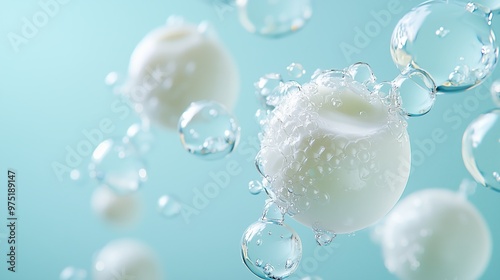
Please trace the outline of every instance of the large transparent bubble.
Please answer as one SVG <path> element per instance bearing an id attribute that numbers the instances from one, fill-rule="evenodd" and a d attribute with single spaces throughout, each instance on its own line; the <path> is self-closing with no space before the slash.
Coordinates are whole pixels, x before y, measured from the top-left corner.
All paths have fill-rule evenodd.
<path id="1" fill-rule="evenodd" d="M 470 123 L 464 133 L 462 141 L 462 156 L 466 167 L 475 180 L 480 184 L 484 186 L 500 192 L 500 109 L 495 109 L 480 116 Z"/>
<path id="2" fill-rule="evenodd" d="M 426 2 L 414 8 L 399 21 L 393 32 L 390 47 L 393 60 L 402 71 L 408 68 L 422 69 L 429 73 L 436 83 L 438 91 L 446 93 L 466 90 L 479 84 L 493 72 L 498 58 L 498 48 L 491 26 L 491 11 L 487 8 L 470 3 L 469 4 L 452 1 L 437 0 Z"/>
<path id="3" fill-rule="evenodd" d="M 259 220 L 248 227 L 243 236 L 241 248 L 243 261 L 252 273 L 263 279 L 283 279 L 291 275 L 298 267 L 302 254 L 302 244 L 300 239 L 294 230 L 286 225 L 273 220 Z"/>

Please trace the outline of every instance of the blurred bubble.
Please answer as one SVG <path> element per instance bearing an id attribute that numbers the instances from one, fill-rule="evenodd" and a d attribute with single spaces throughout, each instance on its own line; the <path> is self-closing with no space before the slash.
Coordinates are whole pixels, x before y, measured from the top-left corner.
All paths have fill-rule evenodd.
<path id="1" fill-rule="evenodd" d="M 311 0 L 237 0 L 236 3 L 239 9 L 239 15 L 240 21 L 245 29 L 251 33 L 255 33 L 267 37 L 280 37 L 300 30 L 312 16 Z"/>
<path id="2" fill-rule="evenodd" d="M 256 180 L 251 180 L 248 185 L 249 191 L 251 194 L 256 195 L 260 194 L 262 192 L 263 188 L 262 183 L 260 181 Z"/>
<path id="3" fill-rule="evenodd" d="M 70 266 L 65 268 L 61 271 L 59 278 L 61 280 L 86 280 L 87 278 L 87 272 L 86 270 Z"/>
<path id="4" fill-rule="evenodd" d="M 252 273 L 263 279 L 283 279 L 291 275 L 298 268 L 302 254 L 302 244 L 300 238 L 294 230 L 286 225 L 271 221 L 258 221 L 249 226 L 244 233 L 242 239 L 242 257 L 245 264 Z"/>
<path id="5" fill-rule="evenodd" d="M 409 280 L 432 279 L 480 279 L 490 260 L 492 247 L 491 234 L 485 221 L 477 209 L 466 199 L 458 193 L 443 189 L 426 189 L 411 194 L 400 201 L 386 217 L 384 222 L 377 230 L 378 239 L 382 248 L 385 267 L 399 279 Z"/>
<path id="6" fill-rule="evenodd" d="M 127 130 L 126 135 L 123 140 L 125 143 L 129 143 L 133 145 L 141 155 L 145 154 L 150 151 L 155 138 L 148 125 L 137 123 L 130 126 Z"/>
<path id="7" fill-rule="evenodd" d="M 434 104 L 436 96 L 436 87 L 434 82 L 426 72 L 418 69 L 407 69 L 393 81 L 395 87 L 396 87 L 398 95 L 398 104 L 405 115 L 412 116 L 421 116 L 429 112 Z"/>
<path id="8" fill-rule="evenodd" d="M 119 76 L 117 72 L 111 72 L 107 74 L 105 78 L 105 84 L 108 86 L 112 86 L 116 85 L 116 84 L 118 80 Z"/>
<path id="9" fill-rule="evenodd" d="M 200 101 L 193 102 L 181 116 L 179 120 L 178 127 L 182 144 L 187 151 L 204 159 L 220 159 L 231 153 L 236 147 L 239 141 L 240 135 L 240 128 L 235 117 L 230 114 L 221 104 L 211 101 Z"/>
<path id="10" fill-rule="evenodd" d="M 289 75 L 294 78 L 301 78 L 306 72 L 301 63 L 292 63 L 285 69 L 287 69 L 288 75 Z"/>
<path id="11" fill-rule="evenodd" d="M 158 200 L 158 210 L 160 214 L 164 217 L 168 218 L 172 218 L 176 216 L 181 212 L 182 208 L 182 204 L 175 198 L 169 195 L 162 195 Z"/>
<path id="12" fill-rule="evenodd" d="M 492 98 L 493 101 L 495 105 L 500 107 L 500 80 L 497 80 L 492 83 L 490 90 Z"/>
<path id="13" fill-rule="evenodd" d="M 95 189 L 91 198 L 91 209 L 104 221 L 110 225 L 120 227 L 129 227 L 135 225 L 138 221 L 141 215 L 142 205 L 137 193 L 118 194 L 106 186 L 100 186 Z"/>
<path id="14" fill-rule="evenodd" d="M 491 19 L 492 15 L 489 9 L 476 4 L 451 1 L 444 1 L 436 0 L 423 3 L 413 9 L 399 21 L 393 32 L 390 47 L 393 60 L 398 67 L 403 71 L 408 67 L 426 70 L 436 83 L 438 91 L 445 93 L 466 90 L 479 84 L 493 72 L 498 58 L 498 48 L 495 40 L 495 36 L 491 28 Z"/>
<path id="15" fill-rule="evenodd" d="M 93 153 L 89 167 L 90 176 L 99 182 L 108 186 L 118 193 L 123 194 L 137 191 L 147 179 L 147 172 L 145 168 L 145 164 L 138 154 L 134 147 L 121 141 L 111 139 L 107 139 L 97 146 Z"/>
<path id="16" fill-rule="evenodd" d="M 94 260 L 93 268 L 93 280 L 135 279 L 159 280 L 163 279 L 160 264 L 156 255 L 149 247 L 140 241 L 131 239 L 119 239 L 111 242 L 101 249 Z"/>
<path id="17" fill-rule="evenodd" d="M 464 133 L 462 141 L 462 156 L 466 167 L 474 179 L 480 184 L 484 186 L 500 192 L 500 157 L 496 156 L 500 154 L 500 109 L 495 109 L 487 113 L 481 115 L 470 123 Z"/>

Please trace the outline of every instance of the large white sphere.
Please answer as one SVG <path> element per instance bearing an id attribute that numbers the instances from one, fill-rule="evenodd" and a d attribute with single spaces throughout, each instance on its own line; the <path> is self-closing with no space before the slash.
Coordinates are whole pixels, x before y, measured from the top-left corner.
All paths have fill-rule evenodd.
<path id="1" fill-rule="evenodd" d="M 154 252 L 146 245 L 139 241 L 131 239 L 120 239 L 108 243 L 98 254 L 95 260 L 93 270 L 93 280 L 135 279 L 146 280 L 163 280 L 160 264 Z"/>
<path id="2" fill-rule="evenodd" d="M 377 232 L 381 242 L 385 264 L 389 271 L 401 279 L 463 279 L 468 280 L 479 279 L 486 268 L 490 259 L 492 242 L 490 232 L 486 223 L 478 211 L 464 196 L 448 190 L 440 189 L 427 189 L 411 194 L 400 202 L 387 217 L 385 222 Z"/>
<path id="3" fill-rule="evenodd" d="M 178 23 L 164 26 L 150 32 L 136 47 L 131 57 L 129 67 L 129 79 L 125 89 L 128 96 L 140 113 L 169 128 L 176 128 L 180 116 L 192 101 L 210 100 L 219 102 L 231 110 L 236 102 L 239 86 L 239 77 L 236 65 L 228 52 L 217 39 L 207 31 L 194 25 Z"/>
<path id="4" fill-rule="evenodd" d="M 272 182 L 268 188 L 276 198 L 277 203 L 288 210 L 296 220 L 312 228 L 326 230 L 336 233 L 349 233 L 369 226 L 384 216 L 395 205 L 405 188 L 409 174 L 410 152 L 410 145 L 406 129 L 406 122 L 394 111 L 389 110 L 388 105 L 362 85 L 343 75 L 331 73 L 332 77 L 320 78 L 303 86 L 302 93 L 288 95 L 274 110 L 265 129 L 257 162 L 262 172 Z"/>
<path id="5" fill-rule="evenodd" d="M 137 194 L 133 193 L 131 194 L 119 195 L 107 187 L 102 186 L 95 189 L 92 195 L 91 202 L 91 209 L 105 222 L 114 226 L 129 226 L 135 224 L 140 217 L 141 209 L 141 202 Z"/>

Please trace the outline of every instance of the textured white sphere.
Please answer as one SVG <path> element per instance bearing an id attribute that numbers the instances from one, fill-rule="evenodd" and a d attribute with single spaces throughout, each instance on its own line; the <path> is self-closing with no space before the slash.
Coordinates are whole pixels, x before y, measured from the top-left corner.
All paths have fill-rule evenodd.
<path id="1" fill-rule="evenodd" d="M 154 280 L 159 280 L 163 279 L 160 264 L 154 252 L 146 245 L 139 241 L 131 239 L 120 239 L 108 243 L 98 254 L 95 260 L 93 270 L 93 280 L 129 279 Z"/>
<path id="2" fill-rule="evenodd" d="M 91 209 L 105 222 L 115 226 L 129 226 L 134 224 L 139 220 L 141 209 L 141 203 L 137 194 L 133 194 L 119 195 L 117 194 L 107 187 L 102 186 L 95 189 L 92 195 L 91 202 Z"/>
<path id="3" fill-rule="evenodd" d="M 239 77 L 236 65 L 228 52 L 216 38 L 204 29 L 191 24 L 180 23 L 176 24 L 169 24 L 152 31 L 137 45 L 131 57 L 129 67 L 129 78 L 126 88 L 126 94 L 135 105 L 138 112 L 167 127 L 175 129 L 180 116 L 191 102 L 206 100 L 218 101 L 231 111 L 236 101 L 239 89 Z"/>
<path id="4" fill-rule="evenodd" d="M 489 263 L 492 243 L 490 232 L 486 223 L 478 211 L 464 196 L 448 190 L 440 189 L 427 189 L 411 194 L 400 202 L 387 217 L 385 222 L 377 232 L 381 242 L 386 268 L 399 278 L 411 280 L 415 279 L 479 279 Z"/>
<path id="5" fill-rule="evenodd" d="M 406 122 L 379 97 L 360 84 L 343 75 L 332 74 L 328 79 L 319 79 L 303 86 L 302 93 L 287 95 L 271 114 L 261 142 L 261 150 L 256 160 L 263 174 L 272 182 L 268 188 L 276 198 L 276 202 L 286 209 L 298 221 L 315 229 L 327 230 L 336 233 L 348 233 L 368 227 L 384 216 L 395 205 L 405 188 L 409 174 L 410 154 L 410 145 L 406 129 Z"/>

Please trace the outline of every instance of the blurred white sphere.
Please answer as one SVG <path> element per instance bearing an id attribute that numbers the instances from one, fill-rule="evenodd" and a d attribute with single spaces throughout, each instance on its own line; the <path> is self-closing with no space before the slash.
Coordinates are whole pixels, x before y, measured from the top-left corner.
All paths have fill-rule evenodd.
<path id="1" fill-rule="evenodd" d="M 492 244 L 490 232 L 486 223 L 478 211 L 463 195 L 445 189 L 427 189 L 411 194 L 400 202 L 388 215 L 384 224 L 376 231 L 382 247 L 385 264 L 389 271 L 401 279 L 479 279 L 489 263 Z"/>
<path id="2" fill-rule="evenodd" d="M 207 29 L 206 25 L 196 26 L 179 21 L 156 29 L 149 33 L 136 47 L 131 57 L 129 67 L 129 77 L 125 93 L 135 105 L 135 109 L 141 114 L 171 129 L 176 129 L 179 118 L 191 102 L 203 100 L 218 101 L 231 111 L 236 101 L 239 89 L 239 75 L 236 65 L 228 52 L 218 40 Z"/>
<path id="3" fill-rule="evenodd" d="M 141 211 L 141 202 L 138 195 L 134 193 L 130 194 L 120 195 L 117 194 L 107 187 L 102 186 L 95 189 L 92 195 L 91 202 L 91 208 L 100 218 L 110 225 L 123 227 L 124 226 L 130 226 L 134 224 L 139 220 Z"/>
<path id="4" fill-rule="evenodd" d="M 110 242 L 98 253 L 93 266 L 93 280 L 133 279 L 142 280 L 163 280 L 162 273 L 158 259 L 152 250 L 146 245 L 139 241 L 131 239 L 121 239 Z"/>

